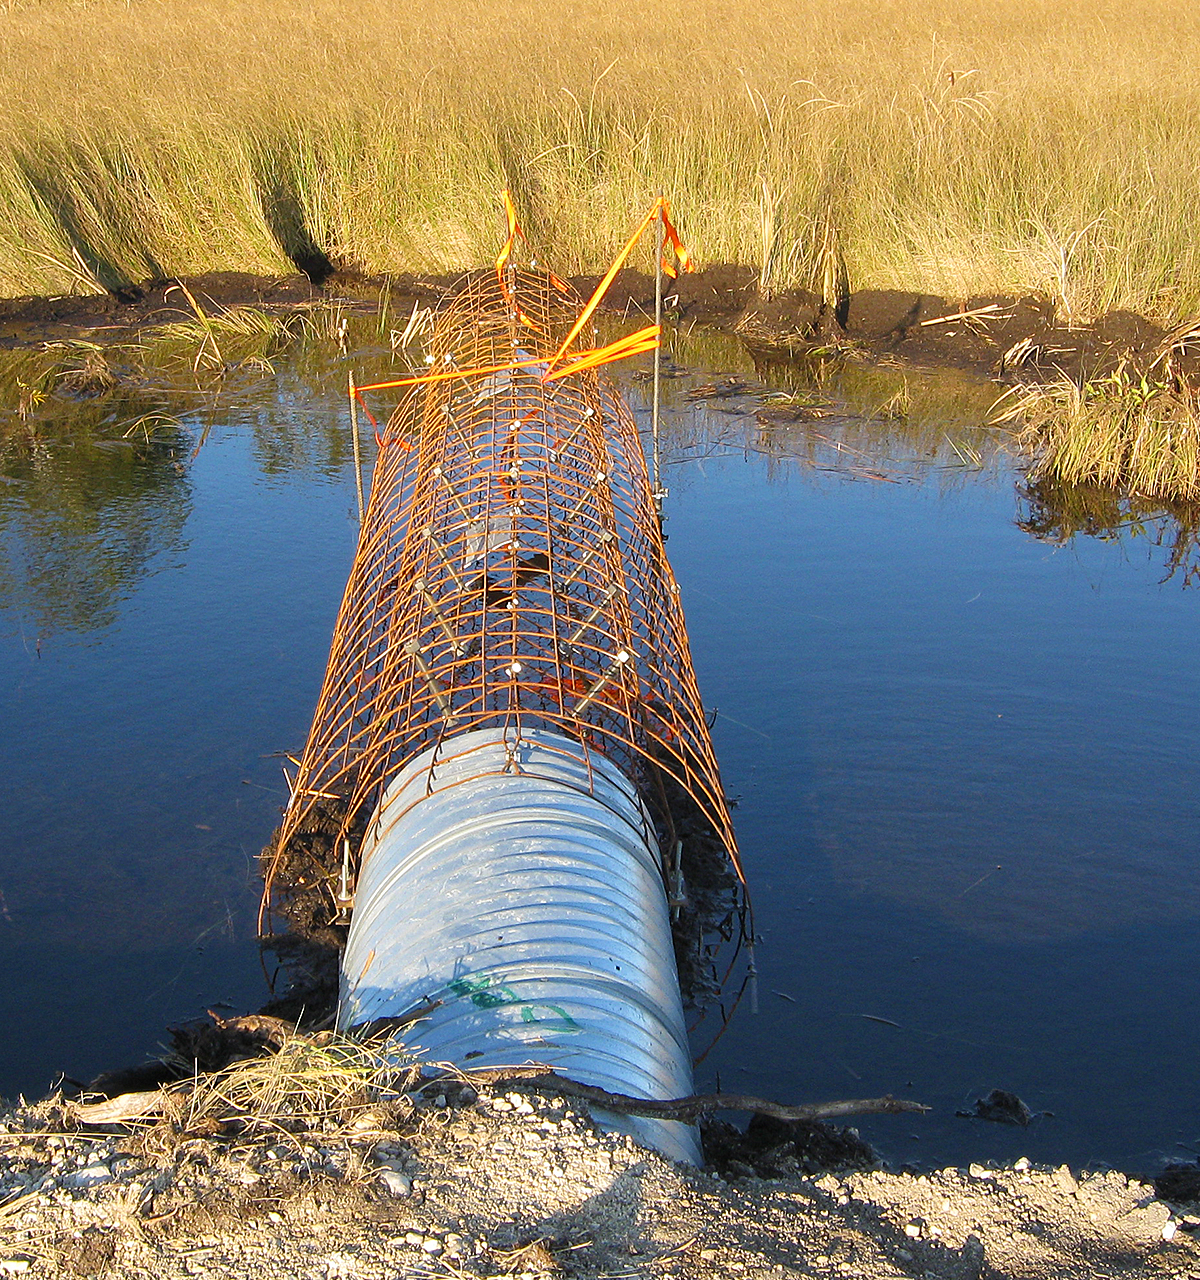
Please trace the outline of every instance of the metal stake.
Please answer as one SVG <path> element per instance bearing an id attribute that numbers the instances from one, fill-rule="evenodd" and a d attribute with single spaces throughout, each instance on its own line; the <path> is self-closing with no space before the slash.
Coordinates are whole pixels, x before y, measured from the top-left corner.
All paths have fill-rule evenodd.
<path id="1" fill-rule="evenodd" d="M 355 471 L 357 503 L 359 524 L 362 525 L 364 517 L 364 501 L 357 413 L 357 392 L 353 372 L 348 373 L 348 383 L 352 430 L 352 443 Z"/>
<path id="2" fill-rule="evenodd" d="M 663 197 L 661 188 L 658 194 L 658 209 L 655 266 L 655 323 L 659 328 L 659 340 L 654 349 L 652 415 L 652 486 L 657 515 L 661 528 L 663 495 L 660 483 L 660 443 L 659 430 L 661 362 L 661 338 L 663 287 L 662 261 L 665 241 L 665 231 L 662 202 Z"/>

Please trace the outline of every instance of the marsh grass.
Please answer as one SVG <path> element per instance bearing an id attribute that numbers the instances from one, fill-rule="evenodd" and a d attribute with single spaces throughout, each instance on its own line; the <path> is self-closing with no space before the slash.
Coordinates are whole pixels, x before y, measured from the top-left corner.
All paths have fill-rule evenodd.
<path id="1" fill-rule="evenodd" d="M 190 294 L 191 316 L 142 329 L 132 336 L 106 341 L 75 337 L 0 352 L 0 457 L 13 448 L 35 449 L 53 439 L 90 438 L 100 442 L 140 438 L 146 443 L 166 434 L 176 440 L 183 429 L 181 418 L 226 403 L 275 371 L 275 358 L 283 347 L 301 346 L 308 355 L 326 363 L 346 344 L 347 316 L 341 305 L 320 302 L 278 311 L 243 305 L 205 312 Z"/>
<path id="2" fill-rule="evenodd" d="M 1044 292 L 1071 322 L 1116 306 L 1181 320 L 1200 309 L 1200 249 L 1193 218 L 1200 116 L 1200 12 L 1175 0 L 1067 0 L 1048 8 L 1038 0 L 895 0 L 858 8 L 825 0 L 696 0 L 583 7 L 560 0 L 452 0 L 433 7 L 367 0 L 350 10 L 327 0 L 10 0 L 0 15 L 0 294 L 124 290 L 134 282 L 221 269 L 322 274 L 341 264 L 370 272 L 453 271 L 491 260 L 501 237 L 497 188 L 510 185 L 531 244 L 560 273 L 600 270 L 660 187 L 673 196 L 683 232 L 701 260 L 755 263 L 768 291 L 809 284 L 835 308 L 848 285 L 918 289 L 959 298 L 986 292 Z"/>
<path id="3" fill-rule="evenodd" d="M 1018 424 L 1014 443 L 1033 457 L 1032 480 L 1050 479 L 1063 484 L 1121 488 L 1146 498 L 1183 502 L 1200 501 L 1200 391 L 1181 378 L 1163 376 L 1156 369 L 1140 375 L 1123 365 L 1107 376 L 1077 381 L 1064 376 L 1048 383 L 1013 387 L 994 406 L 993 422 Z"/>

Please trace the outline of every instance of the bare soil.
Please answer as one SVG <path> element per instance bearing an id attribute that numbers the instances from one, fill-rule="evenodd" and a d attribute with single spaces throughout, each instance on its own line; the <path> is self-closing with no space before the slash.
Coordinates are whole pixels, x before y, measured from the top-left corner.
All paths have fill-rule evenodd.
<path id="1" fill-rule="evenodd" d="M 1118 310 L 1087 324 L 1065 322 L 1050 299 L 988 296 L 959 299 L 889 290 L 862 290 L 852 295 L 845 331 L 821 310 L 816 296 L 793 290 L 768 300 L 758 297 L 756 272 L 747 266 L 716 265 L 667 283 L 667 314 L 674 323 L 708 325 L 735 333 L 751 348 L 765 353 L 799 354 L 831 343 L 845 354 L 868 360 L 955 367 L 1000 377 L 1022 370 L 1025 377 L 1061 373 L 1090 376 L 1110 370 L 1122 359 L 1136 361 L 1159 347 L 1166 330 L 1142 317 Z M 83 332 L 94 338 L 119 338 L 144 327 L 189 317 L 191 308 L 174 281 L 151 281 L 122 291 L 121 295 L 0 299 L 0 346 L 18 346 Z M 337 272 L 318 286 L 302 275 L 266 279 L 242 273 L 214 273 L 182 281 L 207 312 L 245 304 L 285 311 L 324 300 L 374 304 L 385 288 L 397 315 L 414 301 L 437 302 L 452 288 L 460 277 L 407 275 L 366 278 Z M 654 282 L 650 276 L 628 269 L 618 274 L 605 300 L 605 310 L 629 316 L 653 316 Z M 586 297 L 599 279 L 580 276 L 571 282 Z"/>
<path id="2" fill-rule="evenodd" d="M 1028 1167 L 951 1169 L 926 1175 L 863 1171 L 810 1176 L 784 1163 L 771 1178 L 674 1166 L 623 1137 L 597 1131 L 584 1111 L 559 1099 L 468 1092 L 457 1100 L 439 1096 L 362 1110 L 347 1123 L 326 1121 L 319 1132 L 203 1136 L 161 1126 L 129 1136 L 79 1128 L 68 1103 L 50 1102 L 0 1115 L 0 1275 L 172 1280 L 176 1277 L 363 1277 L 512 1277 L 516 1280 L 611 1280 L 847 1276 L 870 1280 L 1048 1280 L 1052 1277 L 1200 1277 L 1200 1207 L 1165 1204 L 1148 1186 L 1116 1173 Z"/>

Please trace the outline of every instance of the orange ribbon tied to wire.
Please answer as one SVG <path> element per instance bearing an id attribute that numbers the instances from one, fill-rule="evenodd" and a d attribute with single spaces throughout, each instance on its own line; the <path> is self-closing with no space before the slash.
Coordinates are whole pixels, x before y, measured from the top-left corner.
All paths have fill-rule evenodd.
<path id="1" fill-rule="evenodd" d="M 692 269 L 690 258 L 669 218 L 669 202 L 663 197 L 658 197 L 649 211 L 613 262 L 608 271 L 602 279 L 562 344 L 551 359 L 543 381 L 550 379 L 554 368 L 562 359 L 570 346 L 600 304 L 614 280 L 642 236 L 657 217 L 662 217 L 665 237 L 670 243 L 682 268 L 686 271 Z M 673 268 L 667 272 L 673 277 L 677 274 Z"/>
<path id="2" fill-rule="evenodd" d="M 652 350 L 658 345 L 661 331 L 660 326 L 652 325 L 615 341 L 603 347 L 581 352 L 557 369 L 547 369 L 540 380 L 547 382 L 566 377 L 586 370 Z"/>
<path id="3" fill-rule="evenodd" d="M 501 190 L 501 198 L 504 206 L 508 228 L 507 238 L 497 257 L 495 265 L 499 287 L 506 302 L 514 311 L 519 320 L 529 328 L 537 332 L 542 331 L 523 311 L 509 289 L 504 278 L 504 269 L 508 263 L 518 238 L 528 244 L 524 233 L 519 224 L 510 191 L 507 187 Z"/>
<path id="4" fill-rule="evenodd" d="M 682 242 L 676 229 L 670 219 L 670 203 L 666 198 L 660 198 L 662 223 L 664 232 L 664 241 L 671 247 L 680 269 L 687 273 L 693 270 L 690 254 Z M 664 272 L 673 279 L 677 277 L 677 270 L 664 254 L 661 266 Z"/>
<path id="5" fill-rule="evenodd" d="M 559 348 L 549 360 L 533 357 L 477 368 L 447 369 L 355 387 L 354 394 L 375 428 L 377 442 L 381 447 L 386 441 L 381 437 L 378 425 L 362 396 L 362 392 L 415 386 L 455 379 L 477 377 L 503 371 L 542 368 L 540 377 L 543 384 L 655 349 L 660 344 L 661 328 L 657 325 L 648 326 L 602 347 L 566 354 L 570 346 L 597 308 L 641 237 L 657 217 L 661 217 L 665 243 L 670 245 L 680 270 L 694 270 L 689 254 L 669 216 L 669 200 L 659 197 L 615 259 Z M 521 321 L 533 329 L 541 331 L 521 310 L 504 282 L 504 273 L 518 238 L 525 240 L 509 190 L 505 188 L 501 193 L 508 225 L 508 235 L 496 259 L 497 280 L 503 296 Z M 674 279 L 678 272 L 663 256 L 662 267 Z M 551 282 L 564 293 L 569 288 L 551 273 Z"/>
<path id="6" fill-rule="evenodd" d="M 517 238 L 525 242 L 526 239 L 517 219 L 516 211 L 508 187 L 501 190 L 501 197 L 505 210 L 508 226 L 507 238 L 497 257 L 495 265 L 499 284 L 503 293 L 508 296 L 503 277 L 503 270 L 514 249 Z"/>

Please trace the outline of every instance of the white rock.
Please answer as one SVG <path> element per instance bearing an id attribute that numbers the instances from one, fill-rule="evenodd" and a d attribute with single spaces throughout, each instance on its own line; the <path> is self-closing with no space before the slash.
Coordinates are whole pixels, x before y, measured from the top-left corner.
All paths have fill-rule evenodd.
<path id="1" fill-rule="evenodd" d="M 103 1184 L 112 1180 L 113 1176 L 108 1166 L 102 1163 L 93 1163 L 85 1166 L 74 1173 L 64 1176 L 63 1181 L 64 1185 L 78 1189 L 84 1189 Z"/>
<path id="2" fill-rule="evenodd" d="M 383 1169 L 379 1176 L 379 1180 L 383 1187 L 391 1194 L 398 1197 L 406 1197 L 410 1195 L 412 1190 L 412 1182 L 410 1177 L 393 1169 Z"/>
<path id="3" fill-rule="evenodd" d="M 1169 1241 L 1173 1239 L 1177 1230 L 1177 1223 L 1173 1220 L 1168 1220 L 1162 1227 L 1161 1235 L 1164 1241 Z"/>
<path id="4" fill-rule="evenodd" d="M 1027 1172 L 1031 1167 L 1031 1161 L 1026 1157 L 1022 1157 L 1013 1164 L 1013 1169 L 1018 1172 Z"/>
<path id="5" fill-rule="evenodd" d="M 29 1261 L 22 1259 L 8 1259 L 6 1260 L 0 1260 L 0 1273 L 11 1275 L 23 1274 L 28 1272 L 30 1267 Z"/>
<path id="6" fill-rule="evenodd" d="M 412 1231 L 408 1231 L 405 1236 L 405 1243 L 415 1246 L 421 1246 L 424 1242 L 425 1238 L 423 1234 Z"/>
<path id="7" fill-rule="evenodd" d="M 444 1247 L 441 1241 L 432 1237 L 427 1237 L 423 1242 L 421 1247 L 427 1254 L 434 1255 L 440 1255 L 443 1251 Z"/>

